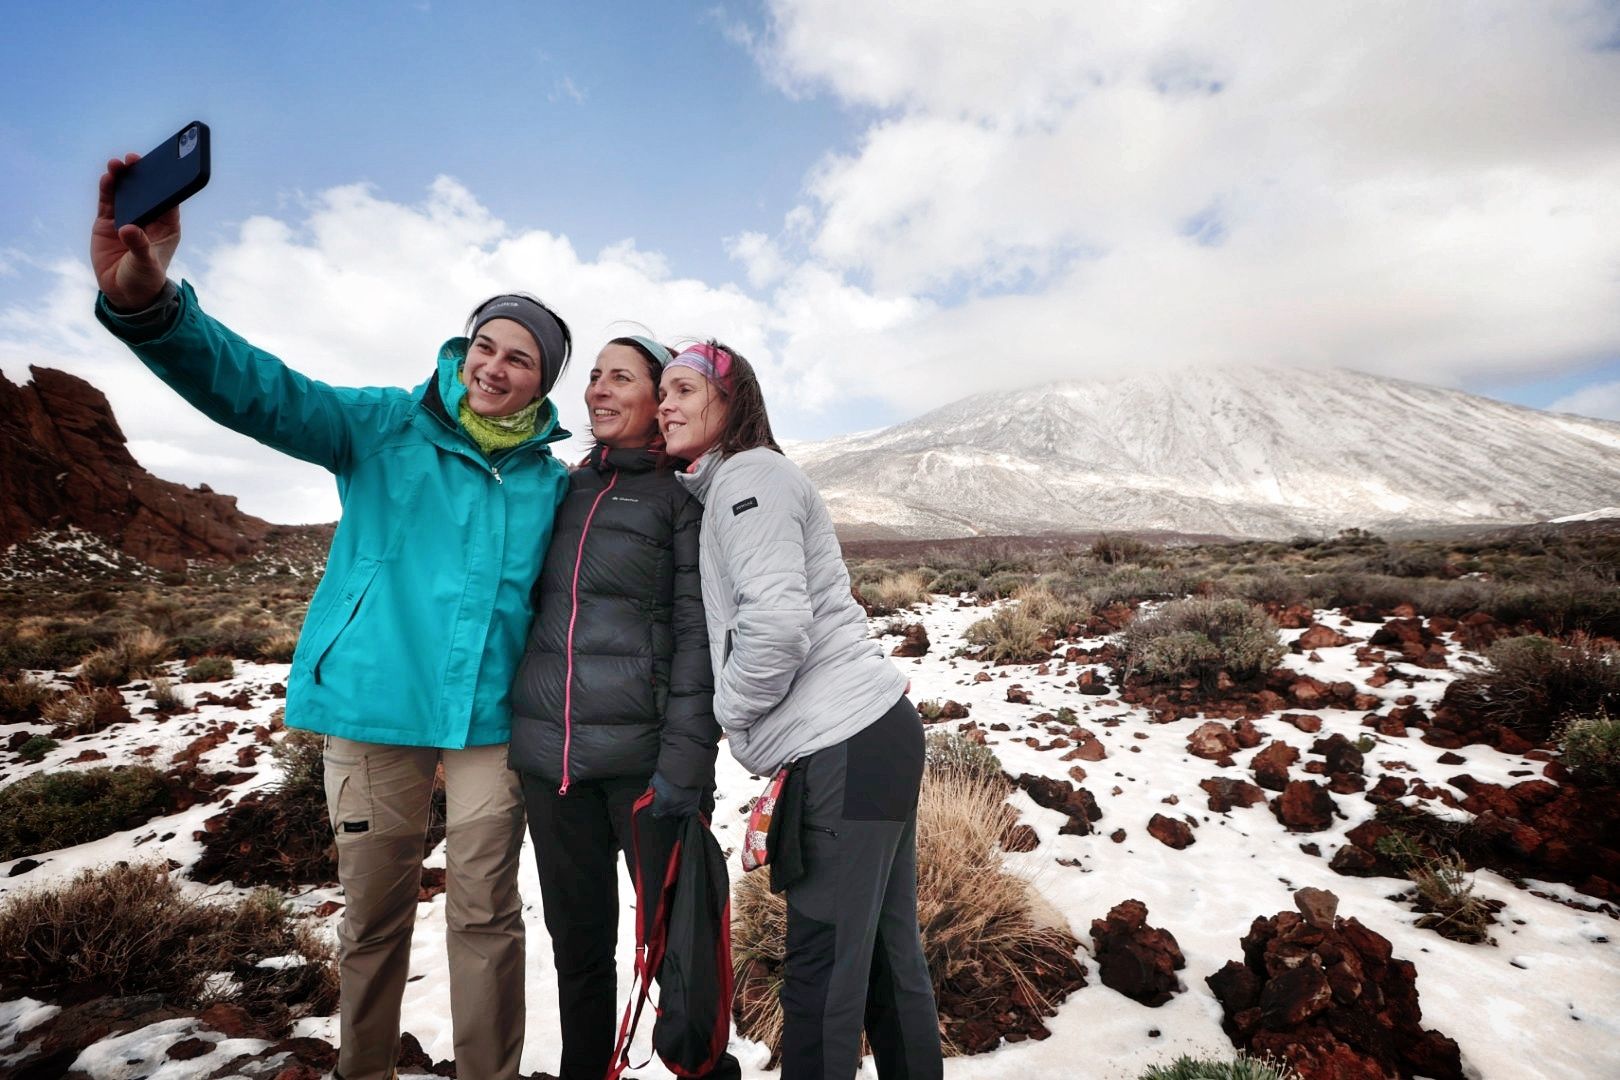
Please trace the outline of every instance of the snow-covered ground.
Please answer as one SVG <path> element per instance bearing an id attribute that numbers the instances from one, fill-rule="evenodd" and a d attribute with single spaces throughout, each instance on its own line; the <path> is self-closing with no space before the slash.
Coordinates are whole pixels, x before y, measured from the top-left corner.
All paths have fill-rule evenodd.
<path id="1" fill-rule="evenodd" d="M 1151 923 L 1174 933 L 1186 958 L 1185 991 L 1158 1009 L 1144 1007 L 1101 985 L 1093 962 L 1088 986 L 1067 998 L 1049 1024 L 1053 1036 L 946 1062 L 947 1080 L 1053 1076 L 1090 1080 L 1126 1080 L 1181 1053 L 1231 1055 L 1218 1004 L 1203 979 L 1242 954 L 1239 943 L 1254 918 L 1294 909 L 1291 891 L 1307 884 L 1337 893 L 1342 915 L 1353 916 L 1393 942 L 1395 954 L 1414 963 L 1425 1024 L 1457 1039 L 1469 1074 L 1484 1080 L 1570 1080 L 1620 1077 L 1620 931 L 1615 916 L 1543 899 L 1488 871 L 1477 876 L 1477 893 L 1504 902 L 1491 945 L 1458 944 L 1415 925 L 1417 914 L 1390 897 L 1405 890 L 1395 879 L 1343 877 L 1327 868 L 1346 831 L 1374 813 L 1361 795 L 1334 795 L 1343 818 L 1325 833 L 1289 834 L 1264 805 L 1213 814 L 1197 782 L 1211 776 L 1250 779 L 1246 750 L 1226 769 L 1187 754 L 1186 738 L 1202 718 L 1155 725 L 1140 708 L 1080 694 L 1071 684 L 1085 665 L 997 667 L 952 657 L 964 628 L 987 610 L 941 599 L 918 612 L 934 645 L 926 658 L 896 660 L 912 679 L 914 700 L 950 698 L 968 705 L 977 726 L 1009 725 L 988 738 L 1008 772 L 1069 778 L 1063 749 L 1038 751 L 1023 740 L 1053 738 L 1033 717 L 1068 706 L 1108 750 L 1105 760 L 1079 763 L 1103 813 L 1094 836 L 1059 836 L 1064 819 L 1015 791 L 1011 800 L 1042 841 L 1032 852 L 1006 855 L 1007 866 L 1032 880 L 1088 946 L 1090 922 L 1129 897 L 1145 902 Z M 255 703 L 248 711 L 218 705 L 160 722 L 145 718 L 64 743 L 37 765 L 0 765 L 0 780 L 9 782 L 33 771 L 143 760 L 161 767 L 216 722 L 235 721 L 231 736 L 201 757 L 204 768 L 256 771 L 232 790 L 237 796 L 275 779 L 268 753 L 244 768 L 236 756 L 280 703 L 265 688 L 286 677 L 286 666 L 239 664 L 233 681 L 205 688 L 223 696 L 248 687 Z M 65 880 L 80 868 L 149 855 L 191 864 L 201 851 L 191 834 L 220 809 L 216 802 L 89 844 L 40 856 L 43 865 L 17 878 L 0 862 L 0 893 Z M 232 1054 L 260 1047 L 244 1039 L 190 1061 L 166 1060 L 165 1048 L 184 1038 L 221 1038 L 178 1019 L 105 1041 L 87 1050 L 75 1066 L 100 1080 L 128 1077 L 180 1080 L 207 1076 Z M 402 1022 L 435 1060 L 452 1054 L 444 954 L 445 918 L 443 895 L 420 906 L 413 947 L 413 971 L 423 976 L 408 984 Z M 1385 771 L 1438 786 L 1464 770 L 1480 780 L 1506 784 L 1541 774 L 1543 764 L 1472 745 L 1460 751 L 1467 764 L 1447 766 L 1415 733 L 1405 739 L 1380 736 L 1365 760 L 1370 782 Z M 556 996 L 533 859 L 526 844 L 522 880 L 528 923 L 528 1036 L 523 1071 L 557 1070 Z M 1388 702 L 1409 693 L 1430 710 L 1454 673 L 1430 672 L 1430 681 L 1370 688 L 1350 646 L 1319 650 L 1320 662 L 1291 654 L 1284 663 L 1325 681 L 1346 680 Z M 744 803 L 762 787 L 721 750 L 715 830 L 723 849 L 736 849 Z M 1368 733 L 1358 712 L 1320 709 L 1322 732 L 1309 735 L 1271 716 L 1257 722 L 1267 739 L 1290 742 L 1308 762 L 1310 744 L 1337 731 L 1353 740 Z M 25 998 L 0 1005 L 0 1074 L 16 1034 L 48 1019 L 56 1010 Z M 1178 852 L 1152 838 L 1145 827 L 1155 813 L 1193 818 L 1195 843 Z M 622 884 L 620 994 L 630 987 L 630 888 Z M 735 1040 L 745 1077 L 770 1077 L 763 1047 Z M 294 1033 L 337 1040 L 336 1017 L 303 1020 Z M 337 889 L 313 889 L 293 900 L 305 911 L 342 896 Z M 1374 624 L 1342 625 L 1338 613 L 1321 613 L 1324 622 L 1365 640 Z M 1016 681 L 1033 695 L 1028 705 L 1007 703 L 1006 688 Z M 1595 904 L 1562 886 L 1529 883 L 1537 891 Z M 634 1072 L 649 1079 L 670 1076 L 655 1062 Z M 106 754 L 102 760 L 65 764 L 89 748 Z M 202 892 L 230 893 L 232 889 L 188 884 Z M 133 710 L 145 705 L 144 694 L 128 694 Z M 877 1075 L 869 1058 L 861 1076 Z"/>

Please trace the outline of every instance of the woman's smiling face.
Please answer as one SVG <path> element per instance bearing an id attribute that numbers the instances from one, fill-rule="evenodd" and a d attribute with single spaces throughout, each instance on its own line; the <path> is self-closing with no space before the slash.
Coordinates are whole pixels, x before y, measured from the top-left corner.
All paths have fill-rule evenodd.
<path id="1" fill-rule="evenodd" d="M 462 372 L 467 391 L 467 403 L 474 413 L 484 416 L 503 416 L 518 412 L 537 398 L 541 381 L 541 351 L 533 335 L 518 322 L 508 319 L 493 319 L 479 327 L 468 349 Z"/>
<path id="2" fill-rule="evenodd" d="M 665 369 L 660 386 L 660 401 L 657 412 L 658 425 L 664 436 L 666 450 L 670 455 L 693 462 L 714 445 L 723 429 L 727 414 L 727 403 L 707 378 L 691 367 L 673 366 Z"/>
<path id="3" fill-rule="evenodd" d="M 617 448 L 645 447 L 651 444 L 659 429 L 657 417 L 657 388 L 647 361 L 633 346 L 611 343 L 602 349 L 590 374 L 584 396 L 593 436 L 598 443 Z"/>

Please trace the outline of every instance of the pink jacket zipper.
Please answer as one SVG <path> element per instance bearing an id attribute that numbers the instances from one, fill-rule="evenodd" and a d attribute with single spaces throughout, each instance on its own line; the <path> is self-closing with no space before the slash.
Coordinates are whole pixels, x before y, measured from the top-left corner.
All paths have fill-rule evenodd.
<path id="1" fill-rule="evenodd" d="M 570 785 L 569 762 L 571 743 L 571 699 L 574 659 L 574 633 L 579 608 L 578 597 L 579 577 L 585 543 L 595 513 L 600 503 L 616 483 L 619 471 L 615 470 L 608 483 L 594 500 L 583 525 L 576 555 L 571 591 L 571 611 L 566 644 L 566 667 L 564 712 L 565 734 L 562 764 L 562 777 L 559 795 L 566 795 Z"/>

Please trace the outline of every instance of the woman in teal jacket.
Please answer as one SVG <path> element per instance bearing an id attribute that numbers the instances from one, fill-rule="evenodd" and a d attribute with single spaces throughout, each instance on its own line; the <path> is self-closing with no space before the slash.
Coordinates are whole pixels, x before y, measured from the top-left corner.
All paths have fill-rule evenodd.
<path id="1" fill-rule="evenodd" d="M 96 314 L 157 376 L 214 421 L 335 474 L 343 507 L 322 580 L 310 604 L 288 681 L 286 723 L 326 735 L 326 786 L 346 904 L 341 927 L 341 1039 L 337 1075 L 345 1080 L 382 1080 L 392 1075 L 432 788 L 437 767 L 444 766 L 447 801 L 447 922 L 455 1054 L 461 1076 L 516 1080 L 524 1023 L 523 929 L 516 879 L 524 813 L 517 778 L 505 766 L 510 726 L 509 693 L 532 615 L 530 596 L 568 478 L 547 444 L 567 436 L 547 395 L 569 359 L 568 327 L 538 301 L 521 294 L 500 295 L 474 309 L 465 336 L 446 341 L 429 378 L 416 388 L 338 388 L 304 377 L 203 313 L 189 284 L 177 288 L 166 275 L 179 239 L 178 210 L 142 228 L 113 223 L 111 190 L 131 157 L 107 165 L 92 237 L 92 261 L 101 291 Z"/>

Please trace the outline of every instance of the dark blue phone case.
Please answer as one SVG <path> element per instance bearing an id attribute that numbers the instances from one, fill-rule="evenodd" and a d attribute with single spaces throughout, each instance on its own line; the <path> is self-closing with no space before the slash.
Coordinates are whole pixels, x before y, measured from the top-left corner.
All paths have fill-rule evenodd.
<path id="1" fill-rule="evenodd" d="M 146 225 L 203 188 L 210 179 L 210 134 L 207 124 L 193 121 L 123 172 L 114 191 L 114 224 L 120 228 L 126 224 Z"/>

